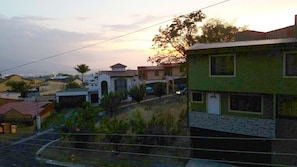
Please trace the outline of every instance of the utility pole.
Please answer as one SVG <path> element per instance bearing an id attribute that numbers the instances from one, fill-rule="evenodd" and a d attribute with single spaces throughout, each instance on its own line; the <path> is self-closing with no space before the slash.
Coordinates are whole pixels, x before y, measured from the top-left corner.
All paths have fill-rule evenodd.
<path id="1" fill-rule="evenodd" d="M 39 112 L 38 101 L 36 96 L 35 95 L 36 107 L 36 113 L 37 111 L 36 116 L 36 126 L 37 132 L 39 132 L 41 128 L 40 113 Z"/>

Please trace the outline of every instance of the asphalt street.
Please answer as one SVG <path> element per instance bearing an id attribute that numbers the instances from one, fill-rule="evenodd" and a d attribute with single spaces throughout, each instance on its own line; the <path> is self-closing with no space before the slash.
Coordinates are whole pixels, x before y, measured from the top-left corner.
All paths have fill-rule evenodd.
<path id="1" fill-rule="evenodd" d="M 56 134 L 52 133 L 52 131 L 46 131 L 41 133 L 32 135 L 13 142 L 9 144 L 0 143 L 0 167 L 50 167 L 54 167 L 57 165 L 50 165 L 36 159 L 36 151 L 44 145 L 49 142 L 58 138 L 60 137 Z"/>

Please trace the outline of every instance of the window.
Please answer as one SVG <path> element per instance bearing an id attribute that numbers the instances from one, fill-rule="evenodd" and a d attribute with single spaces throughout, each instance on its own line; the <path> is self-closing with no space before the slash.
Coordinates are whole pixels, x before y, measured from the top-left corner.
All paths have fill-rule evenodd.
<path id="1" fill-rule="evenodd" d="M 260 95 L 230 95 L 229 103 L 229 107 L 231 111 L 242 111 L 246 112 L 261 113 L 262 111 L 262 96 Z"/>
<path id="2" fill-rule="evenodd" d="M 172 68 L 168 67 L 166 67 L 165 70 L 165 76 L 172 76 Z"/>
<path id="3" fill-rule="evenodd" d="M 296 77 L 297 75 L 297 52 L 292 52 L 290 53 L 286 53 L 284 57 L 284 68 L 285 76 L 289 76 L 289 77 L 293 76 Z"/>
<path id="4" fill-rule="evenodd" d="M 145 79 L 145 71 L 139 71 L 139 78 L 141 79 Z"/>
<path id="5" fill-rule="evenodd" d="M 214 56 L 210 56 L 210 75 L 213 76 L 234 76 L 235 74 L 235 56 L 233 55 L 218 55 Z"/>
<path id="6" fill-rule="evenodd" d="M 193 102 L 203 102 L 203 94 L 200 92 L 192 92 L 191 96 L 192 95 L 191 97 L 192 101 Z"/>
<path id="7" fill-rule="evenodd" d="M 115 91 L 119 91 L 124 92 L 127 90 L 127 83 L 126 79 L 116 79 L 115 82 Z"/>
<path id="8" fill-rule="evenodd" d="M 297 96 L 278 96 L 277 101 L 278 105 L 277 106 L 277 111 L 278 115 L 283 116 L 290 116 L 297 117 Z"/>
<path id="9" fill-rule="evenodd" d="M 159 71 L 155 71 L 154 74 L 155 72 L 155 76 L 159 76 Z"/>

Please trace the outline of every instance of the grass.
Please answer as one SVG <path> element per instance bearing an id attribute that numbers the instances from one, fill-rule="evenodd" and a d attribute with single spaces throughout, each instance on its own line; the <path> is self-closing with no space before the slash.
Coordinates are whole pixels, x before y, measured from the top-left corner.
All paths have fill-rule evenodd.
<path id="1" fill-rule="evenodd" d="M 47 158 L 56 160 L 96 166 L 123 166 L 127 167 L 131 166 L 153 166 L 152 164 L 156 162 L 161 162 L 165 163 L 176 164 L 180 166 L 185 166 L 186 161 L 182 159 L 168 158 L 161 158 L 152 156 L 148 156 L 150 155 L 155 155 L 183 157 L 190 157 L 190 150 L 172 149 L 161 148 L 157 147 L 150 149 L 150 152 L 144 153 L 149 155 L 130 155 L 126 153 L 134 150 L 130 147 L 126 145 L 127 149 L 121 149 L 124 151 L 119 154 L 113 154 L 112 151 L 114 149 L 113 146 L 101 145 L 91 145 L 86 149 L 75 149 L 70 142 L 65 141 L 60 143 L 56 143 L 47 148 L 42 154 L 42 156 Z M 182 98 L 180 101 L 174 102 L 164 102 L 161 104 L 137 104 L 136 108 L 129 111 L 116 116 L 120 119 L 124 120 L 128 120 L 133 112 L 137 111 L 141 112 L 142 117 L 143 117 L 147 123 L 151 119 L 153 114 L 163 110 L 164 114 L 171 115 L 171 117 L 176 118 L 176 122 L 181 121 L 179 134 L 177 135 L 188 136 L 189 134 L 189 130 L 185 119 L 179 120 L 181 114 L 185 116 L 186 106 L 186 100 Z M 189 138 L 177 138 L 172 145 L 176 147 L 183 147 L 190 148 L 190 142 Z M 97 142 L 101 141 L 98 136 Z M 130 142 L 129 138 L 127 141 Z"/>

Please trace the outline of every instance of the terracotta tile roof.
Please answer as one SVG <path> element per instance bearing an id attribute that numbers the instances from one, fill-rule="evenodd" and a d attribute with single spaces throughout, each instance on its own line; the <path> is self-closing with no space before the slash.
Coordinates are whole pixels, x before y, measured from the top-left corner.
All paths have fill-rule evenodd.
<path id="1" fill-rule="evenodd" d="M 21 101 L 23 102 L 10 102 L 1 106 L 0 107 L 0 114 L 4 114 L 9 111 L 13 109 L 21 113 L 22 114 L 28 114 L 34 117 L 37 115 L 37 104 L 38 106 L 38 110 L 39 114 L 43 110 L 45 105 L 49 104 L 49 102 L 27 102 Z"/>
<path id="2" fill-rule="evenodd" d="M 128 67 L 122 64 L 118 63 L 109 67 L 114 68 L 123 68 Z"/>

